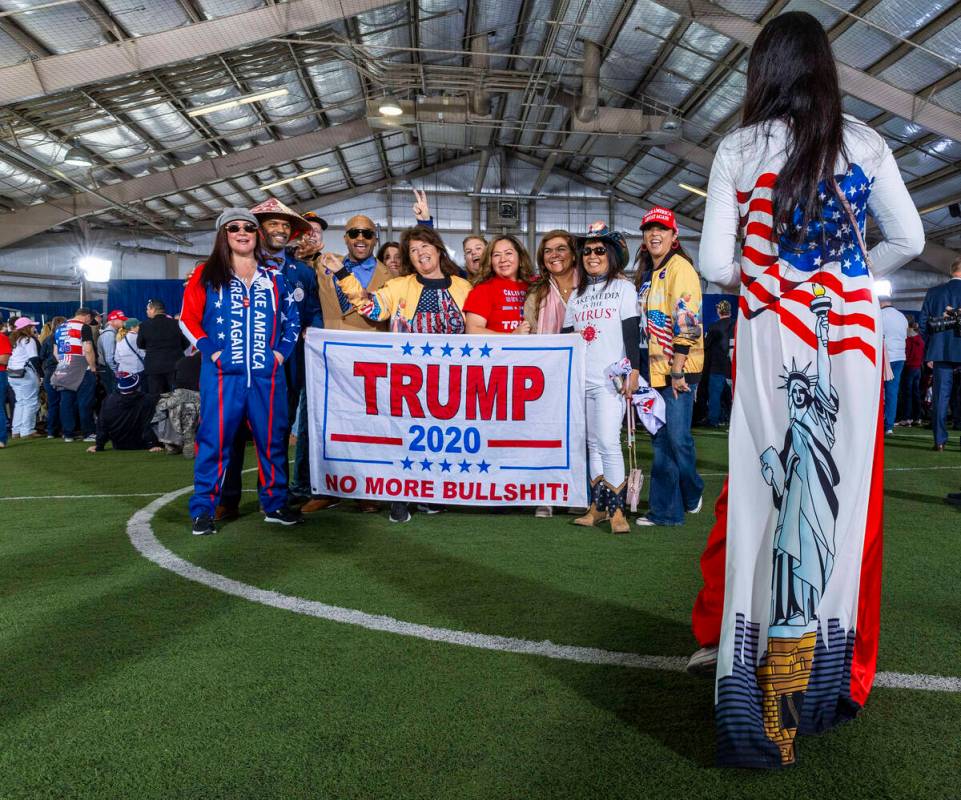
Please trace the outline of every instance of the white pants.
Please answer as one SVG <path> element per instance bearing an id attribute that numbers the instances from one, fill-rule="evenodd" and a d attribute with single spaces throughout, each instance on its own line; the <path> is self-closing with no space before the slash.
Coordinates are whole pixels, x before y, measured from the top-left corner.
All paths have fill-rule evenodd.
<path id="1" fill-rule="evenodd" d="M 624 482 L 626 475 L 620 435 L 625 413 L 625 401 L 622 395 L 617 394 L 612 386 L 602 386 L 595 388 L 588 388 L 586 396 L 586 418 L 589 471 L 591 481 L 602 475 L 612 487 L 617 488 Z"/>
<path id="2" fill-rule="evenodd" d="M 27 436 L 36 431 L 37 412 L 39 407 L 39 382 L 34 371 L 28 367 L 24 377 L 18 378 L 9 377 L 9 384 L 13 388 L 16 399 L 12 423 L 12 433 L 22 436 Z"/>

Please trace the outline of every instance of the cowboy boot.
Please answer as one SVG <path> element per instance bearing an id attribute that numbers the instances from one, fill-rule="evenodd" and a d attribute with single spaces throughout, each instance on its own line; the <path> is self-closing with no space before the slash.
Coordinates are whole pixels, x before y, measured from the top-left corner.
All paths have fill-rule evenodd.
<path id="1" fill-rule="evenodd" d="M 605 489 L 608 499 L 607 508 L 613 534 L 625 534 L 630 532 L 630 524 L 625 516 L 624 511 L 626 504 L 627 481 L 625 479 L 618 488 L 611 487 L 605 480 Z"/>
<path id="2" fill-rule="evenodd" d="M 607 494 L 603 477 L 604 476 L 600 476 L 591 483 L 591 492 L 592 502 L 585 515 L 579 517 L 574 520 L 574 524 L 586 527 L 591 527 L 604 520 L 607 519 Z"/>

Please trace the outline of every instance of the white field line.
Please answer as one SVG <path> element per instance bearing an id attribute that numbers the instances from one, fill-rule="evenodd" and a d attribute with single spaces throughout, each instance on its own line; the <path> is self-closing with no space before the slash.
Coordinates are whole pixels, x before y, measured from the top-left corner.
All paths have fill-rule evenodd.
<path id="1" fill-rule="evenodd" d="M 65 500 L 73 500 L 113 498 L 148 497 L 159 497 L 164 493 L 158 492 L 146 492 L 142 493 L 114 493 L 92 494 L 55 495 L 15 496 L 0 496 L 0 501 Z M 885 468 L 885 472 L 946 471 L 961 470 L 961 462 L 957 465 L 944 465 L 925 467 L 893 467 Z M 701 472 L 701 477 L 726 477 L 728 472 Z M 256 493 L 258 489 L 248 488 L 241 491 L 245 493 Z M 243 470 L 247 472 L 252 470 Z"/>
<path id="2" fill-rule="evenodd" d="M 654 656 L 538 641 L 476 633 L 407 622 L 383 615 L 376 615 L 258 588 L 210 571 L 189 562 L 167 549 L 155 536 L 150 523 L 158 509 L 193 490 L 190 486 L 168 493 L 154 500 L 133 515 L 128 522 L 127 533 L 131 542 L 140 553 L 159 566 L 187 579 L 240 598 L 283 610 L 372 630 L 481 649 L 537 656 L 590 664 L 610 665 L 677 672 L 684 672 L 687 661 L 686 657 Z M 945 692 L 961 692 L 961 678 L 883 672 L 876 675 L 876 686 Z"/>

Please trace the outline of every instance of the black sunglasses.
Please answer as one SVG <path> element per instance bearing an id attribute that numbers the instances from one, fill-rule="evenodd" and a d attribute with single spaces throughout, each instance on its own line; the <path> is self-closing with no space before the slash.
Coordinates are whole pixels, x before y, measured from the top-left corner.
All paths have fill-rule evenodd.
<path id="1" fill-rule="evenodd" d="M 604 245 L 600 245 L 595 247 L 585 246 L 582 251 L 584 256 L 589 256 L 593 254 L 599 256 L 603 256 L 607 254 L 607 249 Z"/>
<path id="2" fill-rule="evenodd" d="M 233 234 L 239 233 L 242 230 L 247 233 L 255 233 L 259 227 L 251 223 L 244 223 L 243 225 L 237 224 L 231 224 L 226 226 L 226 231 Z"/>
<path id="3" fill-rule="evenodd" d="M 362 236 L 366 240 L 372 240 L 375 236 L 375 232 L 369 229 L 357 228 L 351 228 L 346 231 L 347 238 L 356 239 Z"/>

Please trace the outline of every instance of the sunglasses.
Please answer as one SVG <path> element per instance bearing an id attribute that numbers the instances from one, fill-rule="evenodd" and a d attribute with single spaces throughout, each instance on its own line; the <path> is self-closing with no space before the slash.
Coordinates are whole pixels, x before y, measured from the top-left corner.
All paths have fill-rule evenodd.
<path id="1" fill-rule="evenodd" d="M 607 248 L 602 245 L 593 247 L 587 246 L 583 248 L 582 252 L 584 256 L 588 256 L 592 255 L 603 256 L 607 254 Z"/>
<path id="2" fill-rule="evenodd" d="M 246 233 L 255 233 L 259 227 L 251 223 L 244 223 L 243 225 L 239 224 L 231 224 L 226 226 L 226 232 L 233 234 L 237 234 L 242 230 Z"/>
<path id="3" fill-rule="evenodd" d="M 362 236 L 366 240 L 372 240 L 375 236 L 375 232 L 369 229 L 356 228 L 352 228 L 346 231 L 346 234 L 349 239 L 356 239 Z"/>

